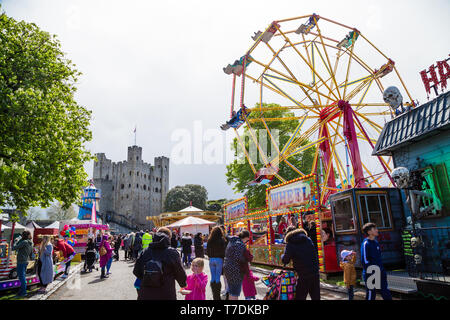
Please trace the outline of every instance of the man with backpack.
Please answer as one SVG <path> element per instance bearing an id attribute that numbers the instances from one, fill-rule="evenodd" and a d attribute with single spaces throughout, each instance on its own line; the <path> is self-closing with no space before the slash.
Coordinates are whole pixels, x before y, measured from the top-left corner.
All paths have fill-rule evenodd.
<path id="1" fill-rule="evenodd" d="M 177 250 L 170 247 L 171 230 L 163 227 L 158 229 L 157 233 L 153 237 L 153 242 L 148 247 L 138 258 L 134 267 L 133 273 L 138 279 L 140 283 L 138 291 L 138 300 L 176 300 L 175 279 L 182 288 L 186 286 L 186 281 L 187 277 L 181 262 L 180 256 Z"/>

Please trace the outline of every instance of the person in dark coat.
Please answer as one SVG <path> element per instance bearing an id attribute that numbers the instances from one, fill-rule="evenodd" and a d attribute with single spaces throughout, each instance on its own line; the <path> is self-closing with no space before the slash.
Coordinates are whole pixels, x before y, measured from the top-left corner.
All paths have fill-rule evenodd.
<path id="1" fill-rule="evenodd" d="M 245 256 L 245 250 L 246 248 L 245 243 L 248 242 L 250 235 L 249 231 L 245 230 L 240 233 L 238 237 L 230 237 L 229 242 L 225 251 L 225 258 L 223 268 L 224 273 L 228 286 L 228 291 L 230 300 L 238 300 L 242 287 L 242 283 L 244 276 L 245 272 L 245 268 L 244 264 L 248 263 Z"/>
<path id="2" fill-rule="evenodd" d="M 312 220 L 308 222 L 307 227 L 305 230 L 307 234 L 307 235 L 312 241 L 315 247 L 316 251 L 318 250 L 317 243 L 317 232 L 316 225 L 315 221 Z"/>
<path id="3" fill-rule="evenodd" d="M 187 277 L 182 264 L 180 256 L 177 250 L 169 246 L 171 235 L 171 231 L 168 229 L 163 227 L 158 229 L 158 232 L 153 236 L 153 241 L 145 251 L 138 258 L 134 267 L 133 274 L 138 278 L 141 283 L 138 293 L 138 300 L 176 300 L 175 279 L 181 288 L 187 287 L 186 281 Z M 163 285 L 160 287 L 147 287 L 143 285 L 142 281 L 144 277 L 144 272 L 146 264 L 151 260 L 161 261 L 162 267 L 162 281 Z"/>
<path id="4" fill-rule="evenodd" d="M 194 244 L 195 254 L 196 258 L 204 258 L 204 251 L 202 234 L 198 232 L 194 238 Z"/>
<path id="5" fill-rule="evenodd" d="M 221 282 L 220 280 L 222 272 L 226 246 L 227 246 L 227 242 L 223 235 L 223 231 L 220 227 L 216 226 L 212 230 L 207 243 L 206 252 L 208 256 L 209 260 L 209 265 L 210 269 L 211 277 L 210 285 L 212 290 L 214 300 L 221 300 L 220 294 L 221 292 Z"/>
<path id="6" fill-rule="evenodd" d="M 95 248 L 95 244 L 92 238 L 89 238 L 88 241 L 85 253 L 85 260 L 83 269 L 86 273 L 88 269 L 90 273 L 91 271 L 92 273 L 92 269 L 95 268 L 96 254 Z M 97 267 L 96 270 L 98 270 Z"/>
<path id="7" fill-rule="evenodd" d="M 181 238 L 181 243 L 183 260 L 183 264 L 188 267 L 190 266 L 192 250 L 191 245 L 192 247 L 192 239 L 187 232 L 186 234 Z"/>
<path id="8" fill-rule="evenodd" d="M 312 300 L 320 300 L 320 285 L 319 268 L 317 251 L 311 239 L 307 235 L 305 229 L 297 229 L 287 233 L 285 240 L 287 242 L 284 253 L 281 258 L 284 265 L 288 265 L 292 259 L 294 268 L 297 273 L 299 278 L 297 282 L 296 293 L 296 300 L 306 300 L 307 295 L 309 294 Z"/>
<path id="9" fill-rule="evenodd" d="M 136 260 L 139 254 L 139 253 L 142 249 L 142 239 L 144 232 L 141 230 L 140 232 L 136 233 L 133 245 L 133 259 Z"/>
<path id="10" fill-rule="evenodd" d="M 114 257 L 116 261 L 119 261 L 120 257 L 119 255 L 119 251 L 122 243 L 122 237 L 120 234 L 117 238 L 117 236 L 115 237 L 114 246 Z"/>
<path id="11" fill-rule="evenodd" d="M 178 238 L 175 232 L 172 233 L 171 241 L 170 245 L 171 247 L 176 249 L 178 246 Z"/>
<path id="12" fill-rule="evenodd" d="M 17 251 L 17 272 L 20 283 L 20 287 L 18 295 L 20 297 L 26 296 L 27 290 L 26 292 L 27 287 L 26 282 L 26 273 L 28 262 L 33 251 L 33 244 L 31 240 L 32 237 L 30 232 L 26 229 L 22 234 L 22 236 L 17 238 L 14 242 L 12 249 L 13 250 Z"/>

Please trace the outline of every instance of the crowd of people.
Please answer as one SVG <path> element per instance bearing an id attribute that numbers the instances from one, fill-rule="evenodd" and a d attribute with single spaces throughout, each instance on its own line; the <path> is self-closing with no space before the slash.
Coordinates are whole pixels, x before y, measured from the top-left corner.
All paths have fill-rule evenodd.
<path id="1" fill-rule="evenodd" d="M 246 300 L 256 299 L 257 294 L 255 283 L 260 280 L 252 272 L 250 267 L 253 257 L 247 246 L 250 239 L 250 232 L 244 229 L 238 235 L 227 235 L 224 226 L 215 226 L 208 235 L 185 233 L 181 235 L 164 227 L 151 231 L 147 230 L 134 233 L 114 235 L 107 233 L 99 232 L 96 237 L 89 238 L 84 256 L 84 271 L 91 272 L 95 269 L 97 260 L 101 269 L 100 278 L 107 279 L 111 274 L 111 267 L 114 260 L 119 261 L 120 249 L 125 252 L 124 260 L 134 262 L 133 273 L 136 277 L 135 286 L 139 300 L 175 300 L 177 295 L 175 283 L 178 283 L 186 300 L 204 300 L 206 296 L 206 288 L 209 283 L 214 300 L 221 300 L 224 292 L 225 299 L 237 300 L 242 292 Z M 285 250 L 280 259 L 285 266 L 292 262 L 297 278 L 295 292 L 295 299 L 306 300 L 308 294 L 312 300 L 320 300 L 320 283 L 317 247 L 310 231 L 315 226 L 308 224 L 309 231 L 291 224 L 283 227 Z M 44 293 L 47 287 L 54 279 L 54 261 L 63 259 L 65 266 L 63 277 L 68 275 L 71 261 L 75 255 L 74 248 L 64 240 L 45 235 L 40 243 L 37 269 L 41 284 L 40 293 Z M 380 248 L 376 239 L 378 232 L 376 225 L 371 222 L 362 227 L 366 237 L 361 248 L 361 262 L 363 266 L 363 279 L 367 281 L 368 275 L 367 270 L 369 266 L 377 265 L 381 272 L 381 294 L 384 299 L 392 299 L 387 284 L 386 272 L 383 267 Z M 33 254 L 33 247 L 30 231 L 25 231 L 15 242 L 12 249 L 17 251 L 17 270 L 21 285 L 18 296 L 26 296 L 26 271 L 28 263 Z M 340 255 L 341 260 L 340 265 L 344 272 L 344 281 L 348 289 L 349 300 L 353 299 L 356 282 L 356 253 L 350 250 L 343 250 Z M 367 287 L 366 292 L 366 299 L 375 299 L 376 289 Z M 204 272 L 206 255 L 208 259 L 211 278 Z M 226 288 L 222 292 L 222 278 Z M 188 275 L 186 270 L 190 268 L 192 273 Z"/>

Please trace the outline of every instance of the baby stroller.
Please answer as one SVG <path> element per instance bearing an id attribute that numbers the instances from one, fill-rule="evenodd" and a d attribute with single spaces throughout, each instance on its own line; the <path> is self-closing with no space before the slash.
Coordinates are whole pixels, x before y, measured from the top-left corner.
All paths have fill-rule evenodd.
<path id="1" fill-rule="evenodd" d="M 91 270 L 95 268 L 98 272 L 98 268 L 94 266 L 97 260 L 97 253 L 95 249 L 91 249 L 93 250 L 87 250 L 85 253 L 85 260 L 83 270 L 84 268 L 84 272 L 87 272 L 88 269 L 90 273 L 91 272 L 93 271 Z"/>
<path id="2" fill-rule="evenodd" d="M 269 289 L 265 296 L 262 300 L 295 300 L 295 291 L 297 282 L 297 278 L 294 271 L 290 271 L 278 269 L 276 269 L 271 272 L 269 276 L 264 276 L 261 280 Z"/>

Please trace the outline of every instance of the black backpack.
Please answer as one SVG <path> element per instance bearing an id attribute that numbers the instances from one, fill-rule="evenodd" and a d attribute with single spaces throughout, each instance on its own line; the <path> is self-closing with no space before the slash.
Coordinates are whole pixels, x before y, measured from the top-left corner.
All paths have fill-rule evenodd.
<path id="1" fill-rule="evenodd" d="M 154 259 L 152 255 L 150 259 L 145 264 L 144 274 L 141 286 L 146 287 L 150 287 L 155 288 L 162 287 L 163 283 L 163 272 L 162 263 L 160 260 Z"/>

